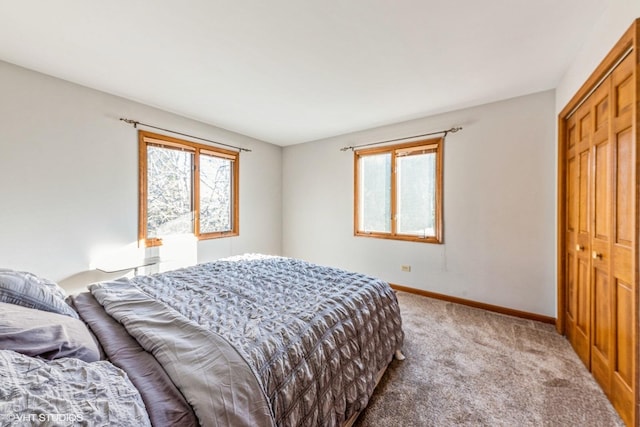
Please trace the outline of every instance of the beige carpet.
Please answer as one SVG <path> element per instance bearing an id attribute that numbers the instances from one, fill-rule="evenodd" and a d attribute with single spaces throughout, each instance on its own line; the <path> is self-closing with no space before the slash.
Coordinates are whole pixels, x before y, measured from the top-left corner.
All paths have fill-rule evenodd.
<path id="1" fill-rule="evenodd" d="M 591 426 L 603 427 L 624 425 L 609 402 L 565 339 L 556 333 L 552 325 L 502 315 L 406 293 L 398 292 L 405 334 L 404 352 L 407 358 L 404 362 L 394 360 L 379 384 L 367 408 L 356 421 L 356 426 Z"/>

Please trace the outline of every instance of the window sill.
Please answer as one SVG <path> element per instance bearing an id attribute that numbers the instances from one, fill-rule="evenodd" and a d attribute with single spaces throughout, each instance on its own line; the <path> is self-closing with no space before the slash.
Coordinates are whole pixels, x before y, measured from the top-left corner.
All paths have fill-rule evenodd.
<path id="1" fill-rule="evenodd" d="M 231 237 L 239 236 L 239 232 L 233 231 L 224 231 L 226 232 L 209 233 L 201 234 L 198 236 L 198 240 L 204 240 L 215 239 Z"/>
<path id="2" fill-rule="evenodd" d="M 373 232 L 369 233 L 361 232 L 356 232 L 353 234 L 357 237 L 363 237 L 383 239 L 416 242 L 421 243 L 442 244 L 442 240 L 435 236 L 423 237 L 408 235 L 395 235 L 383 233 L 379 233 Z"/>

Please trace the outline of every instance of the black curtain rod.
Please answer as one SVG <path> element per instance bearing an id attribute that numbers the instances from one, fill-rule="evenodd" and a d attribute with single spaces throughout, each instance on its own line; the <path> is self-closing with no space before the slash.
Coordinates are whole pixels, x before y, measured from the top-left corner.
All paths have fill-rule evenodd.
<path id="1" fill-rule="evenodd" d="M 344 147 L 340 149 L 341 151 L 354 150 L 358 148 L 371 146 L 376 145 L 404 140 L 440 134 L 444 134 L 443 137 L 444 139 L 448 133 L 453 133 L 457 132 L 463 128 L 461 127 L 452 127 L 451 129 L 445 130 L 416 135 L 404 137 L 382 141 L 372 143 L 368 143 L 354 146 L 350 146 Z"/>
<path id="2" fill-rule="evenodd" d="M 131 124 L 136 128 L 140 125 L 151 128 L 183 136 L 200 140 L 219 145 L 235 149 L 239 151 L 251 152 L 252 150 L 223 143 L 216 141 L 179 132 L 147 124 L 137 121 L 131 119 L 122 118 L 118 119 L 126 123 Z"/>

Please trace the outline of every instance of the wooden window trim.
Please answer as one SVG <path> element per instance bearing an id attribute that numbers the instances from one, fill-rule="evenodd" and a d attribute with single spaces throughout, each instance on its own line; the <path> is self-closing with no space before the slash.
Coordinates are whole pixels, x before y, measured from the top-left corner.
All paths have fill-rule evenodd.
<path id="1" fill-rule="evenodd" d="M 358 150 L 354 151 L 354 236 L 385 239 L 438 244 L 443 243 L 443 148 L 444 138 L 422 140 L 406 143 Z M 422 237 L 413 235 L 401 234 L 397 233 L 397 204 L 396 161 L 397 157 L 415 155 L 433 151 L 436 155 L 435 222 L 435 236 Z M 363 156 L 387 153 L 391 155 L 391 232 L 365 232 L 359 230 L 359 159 Z"/>
<path id="2" fill-rule="evenodd" d="M 186 151 L 194 153 L 193 188 L 193 211 L 194 217 L 193 232 L 198 240 L 202 240 L 239 236 L 239 152 L 197 143 L 151 132 L 138 130 L 139 150 L 139 214 L 138 237 L 139 245 L 146 247 L 161 246 L 162 238 L 147 238 L 147 203 L 148 195 L 147 172 L 147 146 L 153 146 Z M 208 233 L 200 233 L 200 181 L 199 177 L 200 169 L 200 154 L 218 157 L 231 160 L 233 165 L 232 170 L 232 229 L 228 231 Z"/>

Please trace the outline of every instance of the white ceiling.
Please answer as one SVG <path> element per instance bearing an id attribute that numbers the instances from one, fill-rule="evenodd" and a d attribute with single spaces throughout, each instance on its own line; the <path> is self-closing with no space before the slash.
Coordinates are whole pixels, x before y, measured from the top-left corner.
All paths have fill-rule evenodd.
<path id="1" fill-rule="evenodd" d="M 607 6 L 607 0 L 191 0 L 55 0 L 0 0 L 0 59 L 15 64 L 280 145 L 300 143 L 554 88 L 587 34 Z"/>

